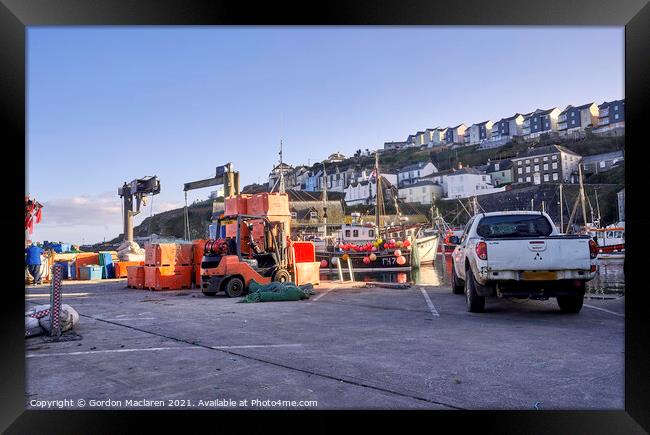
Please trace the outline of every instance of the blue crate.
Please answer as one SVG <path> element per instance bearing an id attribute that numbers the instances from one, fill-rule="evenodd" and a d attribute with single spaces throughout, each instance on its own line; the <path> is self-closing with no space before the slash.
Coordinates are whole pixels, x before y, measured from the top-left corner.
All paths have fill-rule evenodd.
<path id="1" fill-rule="evenodd" d="M 91 265 L 89 266 L 81 266 L 79 269 L 79 279 L 84 280 L 100 280 L 102 277 L 102 267 L 98 265 Z"/>
<path id="2" fill-rule="evenodd" d="M 107 252 L 99 252 L 99 265 L 103 266 L 114 263 L 112 261 L 112 257 L 111 253 Z"/>
<path id="3" fill-rule="evenodd" d="M 101 266 L 102 272 L 102 279 L 110 279 L 115 278 L 115 270 L 114 265 L 111 261 L 111 263 Z"/>

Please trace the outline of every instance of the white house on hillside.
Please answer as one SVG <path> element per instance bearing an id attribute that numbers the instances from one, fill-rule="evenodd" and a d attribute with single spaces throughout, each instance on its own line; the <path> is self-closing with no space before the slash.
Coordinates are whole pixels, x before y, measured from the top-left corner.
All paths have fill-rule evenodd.
<path id="1" fill-rule="evenodd" d="M 438 199 L 443 197 L 443 190 L 442 186 L 430 180 L 422 180 L 412 184 L 399 187 L 398 194 L 399 199 L 405 202 L 410 203 L 431 204 L 434 198 Z"/>
<path id="2" fill-rule="evenodd" d="M 480 172 L 473 168 L 462 168 L 447 175 L 445 179 L 447 186 L 447 198 L 453 199 L 456 198 L 464 198 L 496 192 L 505 190 L 505 187 L 496 189 L 492 185 L 490 175 Z"/>
<path id="3" fill-rule="evenodd" d="M 437 168 L 430 162 L 422 162 L 406 166 L 400 169 L 397 175 L 397 180 L 398 186 L 402 186 L 406 184 L 412 184 L 418 181 L 422 178 L 430 175 L 437 172 Z"/>

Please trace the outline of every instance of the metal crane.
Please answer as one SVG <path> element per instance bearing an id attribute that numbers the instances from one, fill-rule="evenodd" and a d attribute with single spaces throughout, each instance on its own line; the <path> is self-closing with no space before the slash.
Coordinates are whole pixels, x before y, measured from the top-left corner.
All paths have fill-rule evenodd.
<path id="1" fill-rule="evenodd" d="M 133 242 L 133 216 L 139 214 L 141 205 L 146 205 L 146 196 L 160 193 L 160 183 L 157 176 L 147 176 L 142 178 L 136 179 L 128 183 L 124 182 L 123 186 L 118 189 L 118 195 L 123 199 L 124 241 Z M 133 198 L 135 197 L 135 211 Z"/>
<path id="2" fill-rule="evenodd" d="M 187 191 L 213 186 L 222 185 L 224 186 L 224 198 L 225 198 L 240 194 L 239 172 L 233 170 L 233 166 L 230 162 L 224 165 L 216 167 L 216 173 L 215 177 L 197 181 L 184 183 L 185 205 L 184 215 L 185 221 L 184 231 L 185 233 L 184 237 L 187 241 L 190 237 L 189 219 L 187 201 Z"/>

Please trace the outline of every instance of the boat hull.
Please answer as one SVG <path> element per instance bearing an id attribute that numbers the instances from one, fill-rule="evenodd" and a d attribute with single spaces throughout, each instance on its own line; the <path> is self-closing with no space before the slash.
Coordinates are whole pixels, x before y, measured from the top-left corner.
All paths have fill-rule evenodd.
<path id="1" fill-rule="evenodd" d="M 413 267 L 425 264 L 431 264 L 435 261 L 438 251 L 439 237 L 435 235 L 431 236 L 419 238 L 415 241 L 417 248 L 418 264 L 413 260 Z"/>
<path id="2" fill-rule="evenodd" d="M 405 265 L 399 265 L 394 254 L 390 253 L 375 253 L 377 259 L 373 262 L 365 264 L 362 259 L 367 256 L 367 253 L 346 253 L 349 257 L 354 272 L 373 272 L 384 271 L 388 272 L 401 271 L 408 271 L 412 269 L 411 260 L 411 251 L 406 251 L 401 254 L 407 259 Z M 328 263 L 326 267 L 321 267 L 321 271 L 334 273 L 338 271 L 338 267 L 332 264 L 332 258 L 336 257 L 339 258 L 345 253 L 341 252 L 328 252 L 316 251 L 316 260 L 320 262 L 325 259 Z M 347 273 L 348 267 L 347 261 L 341 261 L 342 270 Z"/>

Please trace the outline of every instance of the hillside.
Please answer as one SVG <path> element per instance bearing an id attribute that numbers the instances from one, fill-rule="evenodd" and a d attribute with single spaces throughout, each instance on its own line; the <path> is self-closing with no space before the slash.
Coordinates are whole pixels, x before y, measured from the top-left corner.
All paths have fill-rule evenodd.
<path id="1" fill-rule="evenodd" d="M 409 164 L 426 161 L 432 161 L 440 171 L 456 167 L 460 161 L 465 166 L 479 166 L 487 163 L 488 159 L 492 160 L 512 157 L 529 147 L 531 143 L 520 143 L 512 142 L 496 149 L 478 150 L 478 145 L 453 149 L 447 147 L 429 148 L 416 147 L 399 150 L 384 151 L 380 154 L 379 163 L 382 172 L 395 173 L 401 168 Z M 601 137 L 593 135 L 579 140 L 566 139 L 557 141 L 550 138 L 541 138 L 536 146 L 557 144 L 567 148 L 583 156 L 591 155 L 624 149 L 625 137 Z M 375 160 L 374 156 L 349 157 L 336 165 L 342 170 L 350 168 L 369 168 L 374 166 Z M 314 171 L 322 170 L 322 163 L 316 163 L 309 168 Z"/>

